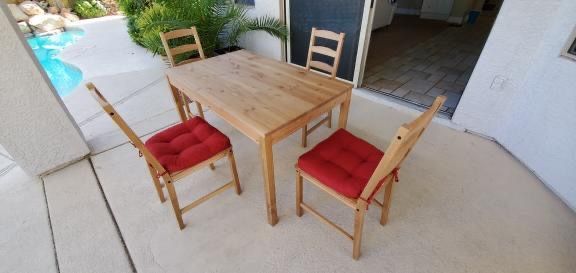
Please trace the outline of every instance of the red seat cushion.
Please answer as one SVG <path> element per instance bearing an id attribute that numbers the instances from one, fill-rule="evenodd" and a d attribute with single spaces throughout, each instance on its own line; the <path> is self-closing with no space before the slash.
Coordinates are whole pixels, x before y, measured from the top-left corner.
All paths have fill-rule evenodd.
<path id="1" fill-rule="evenodd" d="M 359 197 L 384 154 L 381 150 L 343 129 L 339 129 L 333 134 L 325 140 L 321 142 L 308 152 L 302 155 L 298 161 L 298 168 L 339 193 L 347 197 L 355 199 Z"/>
<path id="2" fill-rule="evenodd" d="M 230 141 L 228 137 L 212 126 L 203 119 L 199 117 L 195 117 L 185 122 L 175 125 L 156 134 L 146 141 L 145 145 L 167 171 L 171 173 L 183 170 L 193 166 L 231 147 Z"/>

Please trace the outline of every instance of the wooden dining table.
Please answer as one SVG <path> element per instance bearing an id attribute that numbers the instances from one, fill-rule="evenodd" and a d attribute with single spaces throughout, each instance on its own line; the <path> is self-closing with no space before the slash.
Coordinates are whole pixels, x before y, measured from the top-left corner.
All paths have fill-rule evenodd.
<path id="1" fill-rule="evenodd" d="M 178 94 L 178 89 L 191 99 L 210 109 L 225 121 L 259 145 L 266 198 L 268 224 L 273 226 L 278 222 L 272 146 L 320 116 L 339 105 L 340 110 L 338 127 L 342 129 L 346 127 L 352 91 L 351 84 L 290 64 L 254 54 L 246 50 L 242 50 L 167 69 L 166 75 L 175 99 L 176 107 L 183 122 L 187 119 Z"/>

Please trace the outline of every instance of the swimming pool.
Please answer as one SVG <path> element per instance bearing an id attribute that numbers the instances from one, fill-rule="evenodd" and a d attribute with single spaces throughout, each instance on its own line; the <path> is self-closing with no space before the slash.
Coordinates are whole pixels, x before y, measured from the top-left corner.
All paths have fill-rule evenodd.
<path id="1" fill-rule="evenodd" d="M 84 35 L 84 32 L 79 30 L 72 30 L 57 34 L 39 37 L 35 37 L 27 39 L 28 43 L 32 49 L 44 70 L 45 70 L 50 80 L 60 96 L 63 97 L 71 93 L 82 80 L 82 72 L 75 67 L 61 61 L 57 56 L 64 48 L 73 44 Z"/>

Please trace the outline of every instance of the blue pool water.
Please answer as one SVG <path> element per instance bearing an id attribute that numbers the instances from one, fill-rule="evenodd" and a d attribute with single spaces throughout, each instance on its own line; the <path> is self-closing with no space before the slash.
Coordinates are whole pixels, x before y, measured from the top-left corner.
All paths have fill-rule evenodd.
<path id="1" fill-rule="evenodd" d="M 61 61 L 57 56 L 64 48 L 73 44 L 85 34 L 81 31 L 67 31 L 62 33 L 40 37 L 29 38 L 28 43 L 34 52 L 41 65 L 46 72 L 49 78 L 60 96 L 63 97 L 71 93 L 80 82 L 82 79 L 82 72 L 75 67 Z"/>

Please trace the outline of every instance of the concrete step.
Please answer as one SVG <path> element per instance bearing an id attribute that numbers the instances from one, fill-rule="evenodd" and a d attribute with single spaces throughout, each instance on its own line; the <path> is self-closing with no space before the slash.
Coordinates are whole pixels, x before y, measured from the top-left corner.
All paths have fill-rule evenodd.
<path id="1" fill-rule="evenodd" d="M 64 169 L 44 177 L 46 195 L 54 239 L 54 243 L 60 271 L 61 273 L 76 272 L 134 272 L 131 262 L 113 218 L 109 210 L 95 175 L 88 160 L 83 160 Z"/>
<path id="2" fill-rule="evenodd" d="M 58 272 L 57 268 L 48 215 L 42 182 L 39 178 L 30 176 L 17 166 L 0 177 L 0 273 L 25 272 L 37 272 L 54 273 Z"/>

